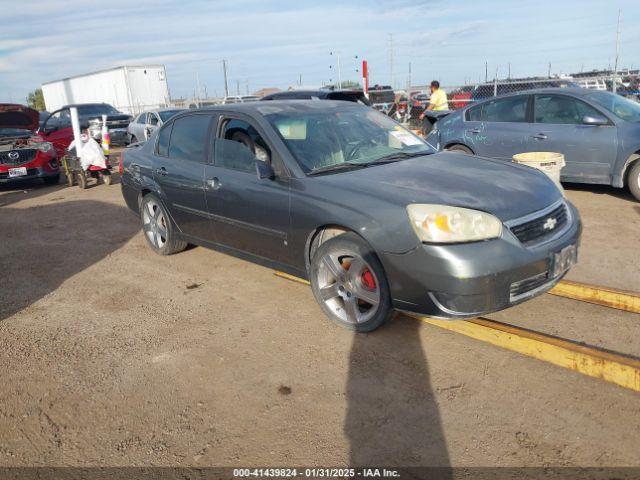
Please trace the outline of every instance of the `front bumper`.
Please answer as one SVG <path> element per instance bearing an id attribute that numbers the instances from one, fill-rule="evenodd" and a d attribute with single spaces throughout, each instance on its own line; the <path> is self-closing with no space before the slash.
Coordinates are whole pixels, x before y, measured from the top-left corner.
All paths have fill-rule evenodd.
<path id="1" fill-rule="evenodd" d="M 0 184 L 4 184 L 18 182 L 35 179 L 49 177 L 54 177 L 59 175 L 60 173 L 59 169 L 53 170 L 48 170 L 42 167 L 27 167 L 27 175 L 20 176 L 16 177 L 8 177 L 8 171 L 0 171 Z"/>
<path id="2" fill-rule="evenodd" d="M 566 271 L 553 278 L 550 273 L 552 256 L 567 246 L 579 244 L 582 227 L 577 210 L 567 201 L 571 214 L 571 222 L 563 234 L 543 244 L 526 247 L 505 227 L 500 238 L 481 242 L 451 245 L 432 245 L 422 244 L 412 251 L 402 254 L 382 253 L 380 257 L 388 277 L 394 308 L 439 318 L 459 319 L 472 317 L 504 309 L 539 295 L 550 289 L 565 275 Z"/>

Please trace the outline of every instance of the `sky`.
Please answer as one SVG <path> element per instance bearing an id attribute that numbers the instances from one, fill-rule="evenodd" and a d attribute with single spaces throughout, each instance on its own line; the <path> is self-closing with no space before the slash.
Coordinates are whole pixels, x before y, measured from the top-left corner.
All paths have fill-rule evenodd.
<path id="1" fill-rule="evenodd" d="M 342 80 L 360 80 L 360 60 L 369 61 L 370 83 L 391 84 L 399 88 L 407 85 L 410 63 L 412 85 L 424 85 L 435 79 L 448 86 L 484 81 L 486 61 L 490 77 L 506 78 L 510 64 L 512 77 L 547 75 L 548 63 L 555 74 L 613 66 L 618 10 L 622 11 L 619 66 L 640 68 L 640 7 L 637 0 L 440 1 L 428 0 L 290 0 L 268 1 L 246 0 L 113 0 L 89 2 L 85 0 L 0 0 L 0 102 L 24 102 L 27 94 L 45 82 L 119 65 L 165 64 L 171 97 L 193 97 L 199 80 L 201 96 L 223 96 L 222 58 L 227 60 L 230 93 L 234 95 L 239 84 L 241 95 L 265 87 L 286 88 L 299 82 L 308 87 L 337 81 L 337 58 L 339 53 Z"/>

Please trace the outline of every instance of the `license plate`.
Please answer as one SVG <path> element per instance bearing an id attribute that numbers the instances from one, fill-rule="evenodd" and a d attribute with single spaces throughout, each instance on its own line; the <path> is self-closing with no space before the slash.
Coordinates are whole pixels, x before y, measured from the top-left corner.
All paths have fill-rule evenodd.
<path id="1" fill-rule="evenodd" d="M 18 167 L 16 168 L 12 168 L 8 169 L 8 174 L 10 178 L 15 177 L 23 176 L 27 175 L 27 171 L 26 167 Z"/>
<path id="2" fill-rule="evenodd" d="M 126 132 L 126 129 L 124 128 L 114 128 L 109 130 L 110 133 L 121 134 Z"/>
<path id="3" fill-rule="evenodd" d="M 577 261 L 577 245 L 569 245 L 561 250 L 561 251 L 553 254 L 552 261 L 551 278 L 555 278 L 561 275 L 571 268 Z"/>

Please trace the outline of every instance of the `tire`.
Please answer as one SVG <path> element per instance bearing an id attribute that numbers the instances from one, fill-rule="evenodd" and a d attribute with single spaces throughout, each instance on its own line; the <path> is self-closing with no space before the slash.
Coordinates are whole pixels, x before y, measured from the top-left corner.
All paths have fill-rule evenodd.
<path id="1" fill-rule="evenodd" d="M 445 148 L 446 151 L 455 151 L 464 153 L 469 154 L 473 154 L 473 152 L 467 147 L 463 145 L 457 144 Z"/>
<path id="2" fill-rule="evenodd" d="M 634 163 L 631 168 L 627 176 L 627 184 L 631 193 L 636 200 L 640 201 L 640 160 Z"/>
<path id="3" fill-rule="evenodd" d="M 59 182 L 60 178 L 60 174 L 58 174 L 54 176 L 43 177 L 43 182 L 47 185 L 57 185 Z"/>
<path id="4" fill-rule="evenodd" d="M 138 141 L 135 135 L 130 135 L 129 138 L 129 145 L 135 143 L 139 142 Z"/>
<path id="5" fill-rule="evenodd" d="M 376 329 L 390 319 L 393 314 L 392 302 L 387 279 L 382 266 L 374 252 L 356 233 L 346 233 L 333 238 L 322 244 L 316 251 L 310 263 L 310 281 L 313 293 L 324 313 L 334 322 L 343 327 L 359 332 L 368 332 Z"/>
<path id="6" fill-rule="evenodd" d="M 174 227 L 166 210 L 158 198 L 154 194 L 149 194 L 142 198 L 140 213 L 141 225 L 145 238 L 153 251 L 160 255 L 170 255 L 182 251 L 187 247 L 187 243 L 178 239 Z"/>

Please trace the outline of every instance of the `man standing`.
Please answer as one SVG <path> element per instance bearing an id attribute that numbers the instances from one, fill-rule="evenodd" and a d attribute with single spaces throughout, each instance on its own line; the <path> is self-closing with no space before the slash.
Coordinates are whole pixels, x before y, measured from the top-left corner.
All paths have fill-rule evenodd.
<path id="1" fill-rule="evenodd" d="M 440 89 L 440 85 L 438 81 L 433 80 L 430 85 L 431 94 L 429 102 L 430 102 L 426 110 L 441 111 L 445 110 L 449 110 L 447 96 L 444 90 Z M 424 112 L 420 115 L 420 119 L 423 120 L 425 116 Z"/>

